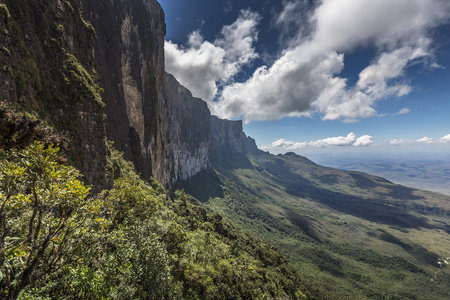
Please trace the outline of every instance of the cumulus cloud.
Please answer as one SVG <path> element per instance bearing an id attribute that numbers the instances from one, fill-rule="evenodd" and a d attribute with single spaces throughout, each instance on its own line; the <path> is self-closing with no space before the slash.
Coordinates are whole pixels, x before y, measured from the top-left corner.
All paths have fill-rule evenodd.
<path id="1" fill-rule="evenodd" d="M 374 138 L 368 135 L 364 135 L 358 138 L 356 136 L 354 133 L 350 133 L 346 136 L 330 137 L 314 141 L 304 142 L 299 142 L 289 141 L 284 139 L 280 139 L 274 142 L 269 145 L 260 147 L 265 150 L 276 149 L 286 151 L 295 151 L 306 147 L 315 148 L 341 147 L 352 146 L 366 146 L 374 142 Z"/>
<path id="2" fill-rule="evenodd" d="M 324 120 L 341 120 L 345 122 L 352 122 L 378 115 L 375 108 L 378 101 L 390 97 L 401 97 L 410 93 L 412 89 L 403 79 L 406 69 L 413 64 L 432 57 L 431 40 L 427 37 L 428 30 L 443 23 L 450 16 L 450 2 L 445 0 L 354 0 L 323 0 L 309 18 L 309 35 L 305 38 L 305 31 L 300 31 L 301 38 L 293 39 L 294 43 L 289 46 L 271 66 L 260 66 L 247 81 L 239 83 L 230 83 L 224 87 L 218 101 L 210 104 L 212 112 L 224 118 L 242 118 L 246 121 L 278 119 L 288 116 L 300 116 L 318 112 Z M 358 82 L 353 86 L 348 86 L 347 79 L 339 76 L 345 65 L 344 53 L 365 45 L 377 46 L 379 53 L 372 63 L 360 72 Z M 287 8 L 291 6 L 298 10 L 299 6 L 292 1 L 284 1 L 284 8 L 275 22 L 293 24 L 292 17 Z"/>
<path id="3" fill-rule="evenodd" d="M 416 142 L 422 143 L 426 143 L 428 144 L 433 143 L 433 139 L 429 137 L 424 137 L 416 140 L 418 141 Z"/>
<path id="4" fill-rule="evenodd" d="M 331 137 L 308 143 L 310 145 L 316 147 L 338 146 L 349 146 L 355 143 L 356 137 L 357 136 L 353 133 L 349 133 L 346 137 L 341 136 L 335 137 Z"/>
<path id="5" fill-rule="evenodd" d="M 439 139 L 440 142 L 445 143 L 450 143 L 450 134 L 447 135 Z"/>
<path id="6" fill-rule="evenodd" d="M 179 82 L 185 86 L 196 96 L 208 101 L 212 100 L 218 92 L 218 85 L 225 84 L 241 71 L 242 67 L 255 59 L 258 55 L 253 47 L 254 42 L 257 40 L 257 33 L 256 27 L 260 19 L 259 15 L 249 10 L 243 10 L 238 18 L 233 24 L 222 27 L 221 36 L 212 43 L 204 40 L 200 32 L 196 31 L 189 35 L 188 42 L 185 47 L 177 45 L 169 41 L 165 41 L 165 60 L 166 70 L 175 76 Z"/>
<path id="7" fill-rule="evenodd" d="M 374 138 L 373 137 L 368 135 L 366 135 L 359 137 L 353 144 L 353 146 L 366 146 L 372 144 L 374 142 Z"/>

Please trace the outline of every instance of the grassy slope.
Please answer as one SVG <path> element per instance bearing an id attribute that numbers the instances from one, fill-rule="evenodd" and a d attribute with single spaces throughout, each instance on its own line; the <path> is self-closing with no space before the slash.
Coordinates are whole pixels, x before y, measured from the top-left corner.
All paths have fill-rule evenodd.
<path id="1" fill-rule="evenodd" d="M 202 173 L 181 185 L 185 190 L 210 207 L 256 235 L 265 238 L 283 250 L 298 269 L 309 288 L 323 298 L 344 299 L 353 298 L 377 298 L 444 299 L 450 292 L 450 274 L 445 268 L 439 269 L 436 262 L 439 257 L 450 257 L 450 197 L 393 184 L 381 178 L 357 172 L 343 171 L 319 166 L 303 157 L 292 154 L 275 156 L 264 154 L 259 156 L 235 157 L 214 164 L 215 170 Z"/>

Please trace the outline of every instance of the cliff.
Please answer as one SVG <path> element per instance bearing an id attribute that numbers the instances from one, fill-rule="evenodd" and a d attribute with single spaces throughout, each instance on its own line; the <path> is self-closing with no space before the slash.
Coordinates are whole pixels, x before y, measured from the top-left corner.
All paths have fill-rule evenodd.
<path id="1" fill-rule="evenodd" d="M 171 168 L 172 182 L 180 180 L 186 180 L 201 171 L 211 168 L 211 160 L 221 160 L 229 157 L 235 154 L 240 154 L 249 153 L 255 155 L 265 153 L 258 149 L 254 139 L 247 137 L 243 131 L 242 121 L 224 120 L 210 114 L 206 102 L 198 98 L 193 97 L 190 91 L 183 86 L 170 74 L 166 73 L 166 85 L 165 89 L 167 102 L 169 107 L 169 124 Z"/>
<path id="2" fill-rule="evenodd" d="M 164 93 L 165 80 L 164 65 L 164 43 L 165 29 L 164 14 L 157 0 L 133 1 L 109 0 L 82 0 L 84 18 L 92 23 L 97 35 L 95 42 L 95 67 L 99 75 L 99 84 L 104 90 L 102 96 L 106 106 L 106 130 L 108 139 L 114 141 L 116 148 L 124 152 L 125 158 L 133 162 L 140 173 L 146 177 L 152 176 L 166 187 L 170 179 L 170 162 L 167 106 Z"/>
<path id="3" fill-rule="evenodd" d="M 210 168 L 209 150 L 210 146 L 210 112 L 205 101 L 198 98 L 193 97 L 190 91 L 184 87 L 171 75 L 166 72 L 166 95 L 169 106 L 169 125 L 170 137 L 171 165 L 172 182 L 188 179 L 200 171 Z"/>
<path id="4" fill-rule="evenodd" d="M 69 1 L 49 0 L 0 0 L 0 85 L 0 99 L 33 115 L 51 127 L 66 141 L 70 150 L 68 155 L 74 166 L 80 169 L 88 182 L 98 187 L 108 187 L 105 173 L 106 157 L 105 138 L 113 141 L 116 148 L 124 153 L 126 159 L 132 161 L 143 177 L 153 177 L 167 188 L 177 181 L 187 179 L 199 172 L 211 167 L 211 160 L 237 153 L 245 153 L 244 144 L 247 140 L 242 130 L 242 122 L 223 120 L 211 115 L 206 103 L 195 97 L 172 76 L 164 72 L 164 37 L 165 33 L 164 12 L 156 0 L 129 1 L 113 0 L 73 0 Z"/>
<path id="5" fill-rule="evenodd" d="M 45 125 L 54 128 L 57 134 L 70 145 L 71 150 L 68 154 L 72 164 L 82 171 L 87 181 L 101 187 L 105 180 L 106 151 L 104 141 L 105 129 L 103 121 L 104 106 L 100 94 L 101 90 L 95 82 L 94 59 L 94 47 L 95 33 L 93 28 L 81 18 L 81 4 L 78 0 L 60 1 L 22 0 L 1 0 L 0 5 L 0 100 L 38 119 L 43 120 Z"/>
<path id="6" fill-rule="evenodd" d="M 233 154 L 244 154 L 244 141 L 246 137 L 243 131 L 242 122 L 241 120 L 233 121 L 221 119 L 215 116 L 211 116 L 211 128 L 210 132 L 211 140 L 210 154 L 212 159 L 216 159 L 220 160 L 221 158 L 226 157 Z"/>

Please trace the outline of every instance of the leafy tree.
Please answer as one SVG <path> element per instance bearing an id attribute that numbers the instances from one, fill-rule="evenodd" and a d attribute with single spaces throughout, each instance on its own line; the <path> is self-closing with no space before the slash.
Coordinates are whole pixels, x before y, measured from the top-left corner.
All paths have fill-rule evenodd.
<path id="1" fill-rule="evenodd" d="M 23 150 L 0 151 L 0 299 L 231 299 L 302 299 L 304 288 L 282 254 L 261 241 L 241 231 L 217 214 L 210 214 L 202 206 L 196 205 L 182 191 L 174 193 L 175 199 L 169 199 L 160 185 L 153 180 L 143 181 L 124 159 L 122 154 L 111 147 L 108 160 L 110 176 L 114 181 L 113 187 L 92 198 L 88 198 L 89 188 L 80 183 L 78 171 L 60 163 L 57 147 L 47 147 L 37 143 Z"/>
<path id="2" fill-rule="evenodd" d="M 65 264 L 75 259 L 71 254 L 78 248 L 77 237 L 85 232 L 84 224 L 87 216 L 98 211 L 98 207 L 88 199 L 89 187 L 85 186 L 79 179 L 80 175 L 78 171 L 72 167 L 61 164 L 58 155 L 59 148 L 55 146 L 46 147 L 38 142 L 22 150 L 0 151 L 0 299 L 16 299 L 22 289 L 41 276 L 55 272 Z"/>

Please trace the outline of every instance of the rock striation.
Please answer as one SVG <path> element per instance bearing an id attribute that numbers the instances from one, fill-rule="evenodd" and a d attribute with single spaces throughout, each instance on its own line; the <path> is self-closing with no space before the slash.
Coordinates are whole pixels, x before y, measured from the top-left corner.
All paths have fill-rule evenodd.
<path id="1" fill-rule="evenodd" d="M 229 156 L 235 154 L 244 154 L 244 141 L 246 137 L 243 131 L 242 120 L 233 121 L 219 118 L 215 116 L 211 116 L 211 128 L 210 132 L 211 140 L 210 155 L 212 159 L 219 160 L 224 157 Z"/>

